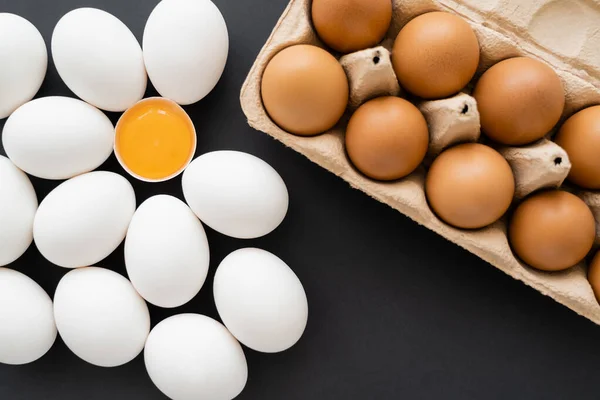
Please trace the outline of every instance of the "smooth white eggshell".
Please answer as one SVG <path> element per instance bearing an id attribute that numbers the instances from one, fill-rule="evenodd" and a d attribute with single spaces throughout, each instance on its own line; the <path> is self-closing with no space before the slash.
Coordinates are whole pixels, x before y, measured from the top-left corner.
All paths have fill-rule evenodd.
<path id="1" fill-rule="evenodd" d="M 204 154 L 192 161 L 184 173 L 182 179 L 183 192 L 186 202 L 203 223 L 221 233 L 236 238 L 247 239 L 263 236 L 274 230 L 283 220 L 287 212 L 289 199 L 286 185 L 280 176 L 269 164 L 250 154 L 234 151 L 217 151 Z"/>
<path id="2" fill-rule="evenodd" d="M 12 269 L 0 268 L 0 363 L 18 365 L 32 362 L 43 356 L 52 346 L 56 338 L 57 332 L 54 320 L 52 301 L 46 292 L 35 282 L 25 275 Z"/>
<path id="3" fill-rule="evenodd" d="M 38 203 L 35 191 L 27 175 L 19 169 L 6 157 L 0 155 L 0 266 L 6 265 L 16 260 L 25 252 L 32 242 L 34 217 L 38 207 Z"/>
<path id="4" fill-rule="evenodd" d="M 59 334 L 70 350 L 80 358 L 92 364 L 103 367 L 112 367 L 124 364 L 135 358 L 142 350 L 150 330 L 150 318 L 147 305 L 128 280 L 119 274 L 104 268 L 89 267 L 70 271 L 59 281 L 54 298 L 54 314 Z"/>
<path id="5" fill-rule="evenodd" d="M 208 317 L 197 314 L 180 314 L 168 318 L 162 321 L 153 328 L 147 340 L 144 352 L 146 369 L 153 383 L 168 397 L 175 400 L 195 400 L 199 399 L 228 400 L 235 398 L 243 389 L 247 381 L 248 371 L 244 353 L 240 345 L 222 324 Z"/>
<path id="6" fill-rule="evenodd" d="M 166 195 L 158 195 L 150 198 L 140 205 L 132 218 L 125 241 L 125 262 L 128 275 L 133 285 L 146 301 L 158 306 L 171 308 L 180 306 L 191 300 L 199 291 L 205 282 L 209 265 L 209 247 L 205 232 L 201 223 L 187 205 L 175 197 Z"/>
<path id="7" fill-rule="evenodd" d="M 48 61 L 47 50 L 43 37 L 34 25 L 27 20 L 17 15 L 8 13 L 0 13 L 0 119 L 5 118 L 20 106 L 33 98 L 38 91 L 45 77 Z"/>
<path id="8" fill-rule="evenodd" d="M 219 314 L 227 329 L 243 344 L 257 351 L 271 353 L 283 351 L 294 345 L 301 337 L 306 327 L 308 315 L 308 305 L 304 288 L 296 275 L 280 258 L 264 250 L 253 248 L 244 248 L 231 253 L 221 262 L 216 272 L 213 289 L 215 302 Z"/>
<path id="9" fill-rule="evenodd" d="M 34 176 L 47 179 L 66 179 L 93 170 L 102 164 L 111 155 L 114 141 L 114 128 L 109 118 L 96 108 L 82 101 L 72 98 L 56 96 L 35 99 L 18 108 L 5 123 L 2 136 L 3 146 L 10 159 L 21 169 Z"/>
<path id="10" fill-rule="evenodd" d="M 146 68 L 152 84 L 161 95 L 184 105 L 195 103 L 205 97 L 215 86 L 223 73 L 227 60 L 229 41 L 226 23 L 220 11 L 211 0 L 163 0 L 154 9 L 150 15 L 146 24 L 143 37 L 143 51 Z"/>
<path id="11" fill-rule="evenodd" d="M 69 268 L 83 267 L 94 264 L 108 256 L 124 239 L 136 205 L 135 195 L 132 186 L 124 177 L 112 172 L 96 171 L 74 177 L 57 186 L 41 203 L 35 216 L 33 230 L 34 240 L 40 253 L 49 261 L 62 267 Z"/>
<path id="12" fill-rule="evenodd" d="M 51 43 L 52 56 L 59 74 L 70 90 L 83 100 L 103 110 L 117 112 L 124 111 L 142 98 L 146 89 L 147 79 L 141 47 L 133 34 L 125 24 L 116 17 L 102 10 L 91 8 L 79 8 L 66 13 L 58 22 L 53 32 Z"/>

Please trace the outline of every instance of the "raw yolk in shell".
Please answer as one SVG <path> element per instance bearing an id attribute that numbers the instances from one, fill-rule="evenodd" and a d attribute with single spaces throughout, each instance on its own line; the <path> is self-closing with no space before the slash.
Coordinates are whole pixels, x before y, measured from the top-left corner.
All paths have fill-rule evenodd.
<path id="1" fill-rule="evenodd" d="M 120 161 L 128 171 L 144 179 L 153 180 L 159 180 L 168 178 L 180 172 L 189 163 L 195 151 L 196 143 L 196 136 L 193 124 L 186 112 L 178 105 L 170 100 L 162 98 L 148 98 L 137 103 L 123 114 L 116 127 L 115 146 L 115 152 Z"/>

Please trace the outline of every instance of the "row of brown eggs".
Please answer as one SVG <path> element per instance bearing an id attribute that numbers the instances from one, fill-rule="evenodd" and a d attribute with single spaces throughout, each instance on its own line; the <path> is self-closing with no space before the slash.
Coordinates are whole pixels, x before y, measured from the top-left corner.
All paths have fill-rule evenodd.
<path id="1" fill-rule="evenodd" d="M 518 146 L 530 144 L 546 136 L 559 121 L 564 110 L 565 96 L 561 80 L 551 67 L 528 57 L 516 57 L 499 62 L 487 70 L 476 83 L 473 92 L 481 119 L 481 130 L 491 141 L 501 145 Z M 319 47 L 308 45 L 293 45 L 276 54 L 265 68 L 261 89 L 263 104 L 271 119 L 285 131 L 302 136 L 316 135 L 332 129 L 347 110 L 349 91 L 347 75 L 335 57 Z M 490 225 L 506 214 L 513 202 L 515 187 L 513 171 L 507 161 L 494 148 L 478 143 L 466 143 L 454 146 L 442 152 L 432 163 L 426 176 L 425 191 L 429 206 L 441 220 L 459 229 L 478 229 Z M 430 12 L 414 18 L 402 28 L 395 40 L 392 52 L 392 64 L 400 85 L 412 95 L 422 99 L 447 98 L 464 89 L 473 78 L 479 63 L 479 43 L 469 24 L 459 17 L 445 12 Z M 346 152 L 354 167 L 369 178 L 382 181 L 394 181 L 410 175 L 423 161 L 429 147 L 429 132 L 425 118 L 413 103 L 398 97 L 389 96 L 372 99 L 360 106 L 350 117 L 345 134 Z M 583 260 L 591 250 L 596 236 L 594 218 L 590 208 L 578 197 L 564 190 L 543 190 L 533 194 L 517 205 L 509 220 L 508 239 L 515 254 L 528 265 L 544 271 L 559 271 L 572 267 Z M 391 24 L 392 6 L 391 0 L 312 0 L 312 23 L 322 41 L 335 51 L 346 53 L 376 45 L 383 39 Z M 579 112 L 566 121 L 556 136 L 556 141 L 568 153 L 572 166 L 568 181 L 587 189 L 600 188 L 600 116 L 600 107 L 592 107 Z M 596 257 L 590 269 L 590 281 L 600 297 L 600 257 Z"/>

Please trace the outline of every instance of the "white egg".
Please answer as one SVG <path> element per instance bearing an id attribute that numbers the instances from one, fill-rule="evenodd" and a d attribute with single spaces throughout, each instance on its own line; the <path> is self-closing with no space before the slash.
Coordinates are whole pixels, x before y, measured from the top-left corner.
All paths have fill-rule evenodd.
<path id="1" fill-rule="evenodd" d="M 215 151 L 201 156 L 192 161 L 184 173 L 182 179 L 183 193 L 187 203 L 201 221 L 218 232 L 236 238 L 247 239 L 263 236 L 274 230 L 283 220 L 287 212 L 289 199 L 286 185 L 280 176 L 269 164 L 252 155 L 235 151 Z"/>
<path id="2" fill-rule="evenodd" d="M 6 157 L 0 155 L 0 266 L 6 265 L 16 260 L 25 252 L 32 242 L 34 217 L 38 207 L 38 203 L 35 191 L 27 175 L 19 169 Z"/>
<path id="3" fill-rule="evenodd" d="M 128 275 L 133 285 L 146 301 L 158 306 L 170 308 L 180 306 L 188 302 L 199 292 L 205 281 L 209 265 L 209 247 L 205 232 L 201 223 L 185 203 L 174 197 L 166 195 L 158 195 L 150 198 L 140 205 L 132 218 L 125 241 L 125 262 Z"/>
<path id="4" fill-rule="evenodd" d="M 208 317 L 197 314 L 180 314 L 168 318 L 162 321 L 153 328 L 147 340 L 144 352 L 145 365 L 151 380 L 165 395 L 174 400 L 194 400 L 198 399 L 215 400 L 229 400 L 235 398 L 243 389 L 246 383 L 248 374 L 246 359 L 241 346 L 222 324 Z"/>
<path id="5" fill-rule="evenodd" d="M 18 365 L 32 362 L 43 356 L 52 346 L 57 336 L 57 332 L 54 320 L 52 301 L 46 292 L 34 281 L 25 275 L 12 269 L 0 268 L 0 363 Z"/>
<path id="6" fill-rule="evenodd" d="M 9 158 L 21 169 L 34 176 L 47 179 L 66 179 L 93 170 L 102 164 L 112 153 L 114 138 L 114 128 L 109 118 L 96 108 L 82 101 L 66 97 L 51 96 L 33 100 L 18 108 L 5 123 L 2 136 L 3 146 Z"/>
<path id="7" fill-rule="evenodd" d="M 213 289 L 215 302 L 219 314 L 227 329 L 243 344 L 256 351 L 271 353 L 283 351 L 294 345 L 301 337 L 307 324 L 308 312 L 307 298 L 302 284 L 292 270 L 278 257 L 264 250 L 253 248 L 244 248 L 231 253 L 221 262 L 216 272 Z"/>
<path id="8" fill-rule="evenodd" d="M 83 100 L 103 110 L 117 112 L 126 110 L 142 98 L 146 89 L 147 79 L 141 47 L 133 34 L 125 24 L 113 15 L 95 8 L 80 8 L 69 12 L 60 19 L 53 32 L 51 44 L 52 56 L 59 74 L 70 90 Z"/>
<path id="9" fill-rule="evenodd" d="M 150 318 L 147 305 L 135 290 L 129 281 L 120 274 L 104 268 L 90 267 L 69 271 L 59 282 L 54 297 L 54 313 L 58 332 L 69 349 L 80 358 L 92 364 L 103 367 L 112 367 L 122 365 L 132 360 L 142 351 L 150 329 Z"/>
<path id="10" fill-rule="evenodd" d="M 20 16 L 8 13 L 0 13 L 0 119 L 5 118 L 20 106 L 33 98 L 40 88 L 46 74 L 48 59 L 46 46 L 42 36 L 35 26 Z"/>
<path id="11" fill-rule="evenodd" d="M 228 55 L 229 41 L 227 27 L 223 17 L 218 8 L 209 0 L 163 0 L 153 10 L 146 24 L 143 37 L 143 54 L 148 75 L 152 83 L 161 96 L 169 98 L 182 105 L 192 104 L 204 98 L 216 85 L 224 70 Z"/>
<path id="12" fill-rule="evenodd" d="M 67 268 L 83 267 L 97 263 L 113 252 L 124 239 L 136 205 L 135 195 L 132 186 L 123 176 L 110 172 L 98 171 L 77 176 L 62 183 L 49 193 L 41 203 L 34 219 L 33 234 L 36 245 L 41 254 L 52 263 Z"/>

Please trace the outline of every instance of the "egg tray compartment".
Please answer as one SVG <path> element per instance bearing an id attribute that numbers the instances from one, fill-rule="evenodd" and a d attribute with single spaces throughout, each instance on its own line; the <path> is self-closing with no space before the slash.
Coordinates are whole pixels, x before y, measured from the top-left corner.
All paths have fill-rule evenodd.
<path id="1" fill-rule="evenodd" d="M 344 150 L 344 131 L 350 114 L 358 105 L 372 97 L 383 95 L 402 95 L 392 70 L 389 51 L 398 32 L 410 19 L 427 12 L 439 10 L 455 13 L 470 23 L 479 40 L 482 55 L 473 83 L 492 65 L 502 60 L 516 56 L 527 56 L 539 59 L 552 66 L 562 80 L 565 89 L 566 103 L 561 122 L 580 109 L 600 103 L 600 39 L 595 26 L 600 19 L 600 6 L 593 0 L 533 0 L 526 2 L 519 0 L 393 0 L 394 14 L 390 29 L 379 47 L 343 56 L 334 53 L 349 76 L 351 92 L 347 113 L 332 130 L 316 137 L 301 137 L 285 132 L 270 119 L 262 104 L 260 88 L 263 71 L 272 57 L 284 48 L 296 44 L 311 44 L 327 49 L 319 39 L 312 26 L 310 10 L 311 0 L 292 0 L 282 15 L 251 69 L 241 91 L 241 104 L 251 126 L 270 135 L 346 181 L 353 187 L 384 203 L 512 276 L 600 325 L 600 307 L 586 278 L 587 270 L 583 263 L 563 272 L 549 273 L 530 268 L 514 257 L 507 240 L 506 217 L 485 228 L 473 231 L 456 229 L 440 221 L 428 206 L 424 190 L 426 166 L 442 149 L 454 143 L 480 140 L 479 117 L 475 100 L 468 94 L 470 85 L 465 91 L 449 99 L 422 102 L 416 104 L 427 119 L 430 132 L 430 148 L 424 164 L 406 178 L 393 182 L 380 182 L 372 180 L 359 173 L 350 163 Z M 569 172 L 570 164 L 565 151 L 547 138 L 524 147 L 496 147 L 514 169 L 516 184 L 515 201 L 540 188 L 560 186 Z M 597 235 L 600 234 L 600 195 L 592 192 L 577 193 L 591 207 L 597 222 Z"/>

